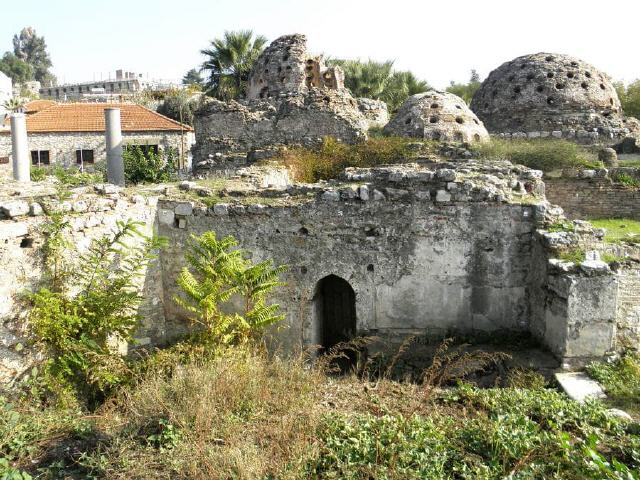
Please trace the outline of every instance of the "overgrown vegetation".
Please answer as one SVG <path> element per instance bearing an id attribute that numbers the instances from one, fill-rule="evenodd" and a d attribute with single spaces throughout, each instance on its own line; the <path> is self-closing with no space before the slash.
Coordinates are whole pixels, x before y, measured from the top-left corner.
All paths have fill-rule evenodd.
<path id="1" fill-rule="evenodd" d="M 330 137 L 326 137 L 320 146 L 314 149 L 306 148 L 294 148 L 281 152 L 280 159 L 292 172 L 294 177 L 297 181 L 310 183 L 335 178 L 347 167 L 371 167 L 379 165 L 405 162 L 416 156 L 418 152 L 411 146 L 416 142 L 408 138 L 394 137 L 381 137 L 371 138 L 360 144 L 352 145 L 342 143 Z M 429 142 L 423 142 L 425 146 L 429 148 Z"/>
<path id="2" fill-rule="evenodd" d="M 493 139 L 489 142 L 477 144 L 474 147 L 480 158 L 492 160 L 508 160 L 515 164 L 519 164 L 546 172 L 566 168 L 602 168 L 602 165 L 593 154 L 581 146 L 565 140 L 552 139 L 509 140 Z"/>
<path id="3" fill-rule="evenodd" d="M 275 287 L 283 285 L 279 280 L 279 276 L 286 270 L 286 266 L 273 267 L 272 260 L 267 260 L 254 264 L 246 259 L 246 252 L 237 248 L 237 241 L 232 237 L 217 238 L 215 232 L 209 231 L 198 237 L 193 237 L 191 245 L 185 256 L 188 264 L 178 276 L 177 283 L 184 295 L 177 298 L 178 303 L 194 315 L 192 321 L 201 328 L 197 335 L 198 341 L 213 348 L 222 345 L 231 345 L 246 344 L 251 340 L 259 339 L 265 328 L 284 319 L 284 315 L 278 314 L 279 304 L 267 304 L 267 296 Z M 238 312 L 228 313 L 224 307 L 232 300 L 240 307 Z"/>
<path id="4" fill-rule="evenodd" d="M 72 262 L 68 244 L 63 234 L 68 224 L 57 212 L 51 218 L 46 228 L 44 285 L 28 296 L 33 306 L 29 315 L 29 324 L 37 347 L 45 354 L 46 358 L 40 367 L 39 378 L 48 391 L 53 393 L 62 404 L 78 400 L 94 404 L 127 378 L 127 364 L 117 351 L 117 342 L 131 342 L 139 317 L 136 310 L 142 299 L 139 291 L 139 279 L 146 266 L 155 258 L 155 251 L 164 244 L 160 239 L 147 237 L 139 231 L 141 224 L 132 221 L 118 222 L 115 234 L 94 240 L 86 253 L 80 255 L 78 263 Z"/>
<path id="5" fill-rule="evenodd" d="M 632 188 L 640 188 L 640 179 L 623 172 L 615 172 L 612 176 L 613 181 Z"/>
<path id="6" fill-rule="evenodd" d="M 603 362 L 593 363 L 587 367 L 590 375 L 601 383 L 614 405 L 625 409 L 637 415 L 640 415 L 640 354 L 629 352 L 617 359 L 609 363 Z"/>
<path id="7" fill-rule="evenodd" d="M 148 183 L 158 183 L 167 182 L 173 179 L 177 168 L 176 161 L 176 154 L 175 150 L 170 148 L 156 153 L 150 149 L 144 149 L 139 146 L 136 146 L 124 149 L 123 154 L 124 169 L 126 182 L 131 184 Z"/>
<path id="8" fill-rule="evenodd" d="M 636 80 L 625 86 L 621 81 L 614 84 L 620 100 L 624 114 L 630 116 L 640 119 L 640 80 Z"/>
<path id="9" fill-rule="evenodd" d="M 471 71 L 470 78 L 468 83 L 458 83 L 451 81 L 449 86 L 446 89 L 447 92 L 452 93 L 460 97 L 469 105 L 476 91 L 480 88 L 481 84 L 480 77 L 476 70 L 472 69 Z"/>
<path id="10" fill-rule="evenodd" d="M 629 219 L 622 218 L 624 219 L 594 219 L 590 221 L 593 226 L 606 229 L 606 233 L 604 238 L 605 242 L 612 243 L 619 243 L 640 244 L 640 221 Z"/>

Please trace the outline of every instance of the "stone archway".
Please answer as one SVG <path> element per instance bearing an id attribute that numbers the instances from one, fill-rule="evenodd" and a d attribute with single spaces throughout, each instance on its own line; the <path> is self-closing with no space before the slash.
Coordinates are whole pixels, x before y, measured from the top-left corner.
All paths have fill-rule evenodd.
<path id="1" fill-rule="evenodd" d="M 356 333 L 356 319 L 355 292 L 347 281 L 335 275 L 328 275 L 318 282 L 316 299 L 316 317 L 318 324 L 317 339 L 322 351 L 327 351 L 339 343 L 346 342 L 354 338 Z"/>

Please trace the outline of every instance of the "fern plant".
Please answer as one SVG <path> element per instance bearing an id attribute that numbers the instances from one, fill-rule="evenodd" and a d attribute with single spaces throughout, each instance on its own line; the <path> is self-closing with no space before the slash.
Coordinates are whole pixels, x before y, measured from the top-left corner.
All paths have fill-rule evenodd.
<path id="1" fill-rule="evenodd" d="M 279 304 L 267 304 L 267 296 L 275 288 L 284 284 L 278 278 L 288 268 L 284 265 L 274 267 L 273 262 L 269 260 L 254 264 L 245 258 L 244 250 L 237 249 L 237 241 L 230 235 L 219 240 L 212 230 L 197 237 L 193 235 L 189 250 L 185 255 L 188 266 L 184 267 L 176 281 L 184 294 L 175 299 L 180 305 L 193 314 L 193 321 L 201 326 L 200 339 L 207 343 L 223 345 L 242 344 L 258 337 L 267 327 L 283 320 L 285 315 L 279 314 Z M 232 299 L 237 299 L 241 305 L 238 312 L 227 313 L 225 308 Z"/>
<path id="2" fill-rule="evenodd" d="M 31 329 L 37 344 L 45 353 L 44 373 L 47 385 L 64 399 L 69 394 L 91 400 L 103 395 L 126 378 L 127 366 L 124 360 L 113 348 L 113 340 L 132 341 L 138 318 L 137 309 L 142 299 L 139 289 L 139 279 L 143 271 L 156 256 L 156 251 L 164 245 L 164 239 L 146 237 L 139 230 L 141 223 L 132 221 L 118 222 L 114 234 L 94 240 L 86 253 L 80 255 L 77 267 L 67 267 L 62 250 L 69 247 L 58 228 L 62 221 L 57 219 L 50 253 L 59 258 L 48 267 L 53 273 L 50 277 L 50 284 L 29 295 L 33 306 L 29 316 Z"/>

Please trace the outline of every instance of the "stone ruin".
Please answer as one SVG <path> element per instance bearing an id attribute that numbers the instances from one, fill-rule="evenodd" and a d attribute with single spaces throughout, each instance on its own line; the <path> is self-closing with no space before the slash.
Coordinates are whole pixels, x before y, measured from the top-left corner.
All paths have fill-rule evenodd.
<path id="1" fill-rule="evenodd" d="M 385 133 L 393 135 L 454 142 L 476 142 L 488 140 L 489 134 L 482 123 L 460 97 L 450 93 L 432 90 L 409 97 L 400 108 L 395 116 L 384 128 Z"/>
<path id="2" fill-rule="evenodd" d="M 197 141 L 193 150 L 194 158 L 194 170 L 198 172 L 230 170 L 253 159 L 270 155 L 270 151 L 280 145 L 312 145 L 320 141 L 323 137 L 330 136 L 347 143 L 356 143 L 366 138 L 368 129 L 386 122 L 388 116 L 384 102 L 366 99 L 355 99 L 344 86 L 344 74 L 340 67 L 327 67 L 321 56 L 311 56 L 307 51 L 305 35 L 296 34 L 280 37 L 268 46 L 258 59 L 250 75 L 246 99 L 227 102 L 211 99 L 206 100 L 195 116 L 194 125 Z"/>
<path id="3" fill-rule="evenodd" d="M 474 96 L 470 106 L 484 123 L 490 133 L 509 138 L 529 138 L 548 137 L 563 138 L 587 144 L 626 145 L 640 139 L 640 121 L 624 117 L 618 96 L 608 76 L 594 67 L 580 60 L 566 55 L 542 53 L 519 57 L 502 65 L 490 73 Z"/>

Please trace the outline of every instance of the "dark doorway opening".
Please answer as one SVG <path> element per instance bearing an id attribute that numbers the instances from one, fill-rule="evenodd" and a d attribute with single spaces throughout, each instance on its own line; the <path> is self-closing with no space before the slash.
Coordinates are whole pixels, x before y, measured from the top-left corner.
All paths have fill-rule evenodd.
<path id="1" fill-rule="evenodd" d="M 318 287 L 318 295 L 317 299 L 319 327 L 319 338 L 321 345 L 320 353 L 330 352 L 334 354 L 338 353 L 334 347 L 354 339 L 356 332 L 356 321 L 355 292 L 347 281 L 335 275 L 330 275 L 320 280 Z M 344 371 L 354 365 L 356 358 L 355 351 L 346 348 L 339 351 L 349 358 L 336 359 L 340 370 Z"/>

